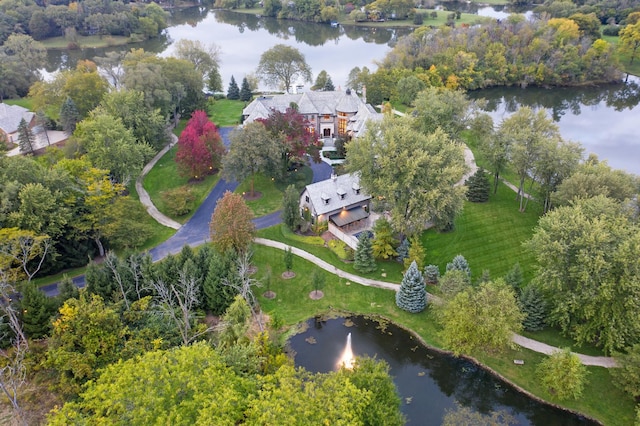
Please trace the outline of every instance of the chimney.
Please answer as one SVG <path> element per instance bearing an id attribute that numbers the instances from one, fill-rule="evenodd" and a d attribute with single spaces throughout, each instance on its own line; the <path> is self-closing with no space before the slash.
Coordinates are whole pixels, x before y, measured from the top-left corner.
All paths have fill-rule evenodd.
<path id="1" fill-rule="evenodd" d="M 333 169 L 332 168 L 331 176 L 331 180 L 335 182 L 337 181 L 337 175 Z"/>

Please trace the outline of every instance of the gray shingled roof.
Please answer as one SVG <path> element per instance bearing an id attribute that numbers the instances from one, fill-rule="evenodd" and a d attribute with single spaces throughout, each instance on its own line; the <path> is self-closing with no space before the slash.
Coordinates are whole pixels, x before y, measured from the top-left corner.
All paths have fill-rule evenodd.
<path id="1" fill-rule="evenodd" d="M 327 213 L 348 206 L 363 202 L 372 197 L 361 190 L 358 195 L 355 190 L 360 188 L 359 183 L 359 176 L 355 174 L 345 174 L 336 177 L 335 179 L 329 179 L 305 186 L 315 211 L 318 215 Z M 344 199 L 341 199 L 339 193 L 344 193 Z M 323 202 L 326 198 L 330 199 L 328 203 Z"/>
<path id="2" fill-rule="evenodd" d="M 382 115 L 376 112 L 371 106 L 366 104 L 359 98 L 355 92 L 329 91 L 313 91 L 296 94 L 288 94 L 264 96 L 258 97 L 243 110 L 243 116 L 246 116 L 245 122 L 250 122 L 260 119 L 264 119 L 268 117 L 272 109 L 284 112 L 290 107 L 291 103 L 297 103 L 299 113 L 306 115 L 315 114 L 321 115 L 332 114 L 336 114 L 336 112 L 357 113 L 358 120 L 369 120 L 367 119 L 379 120 Z M 361 131 L 364 126 L 364 122 L 356 124 L 357 130 Z"/>
<path id="3" fill-rule="evenodd" d="M 35 114 L 27 109 L 17 105 L 8 105 L 4 103 L 0 103 L 0 128 L 8 134 L 15 133 L 18 129 L 19 123 L 23 118 L 28 123 L 30 122 Z"/>

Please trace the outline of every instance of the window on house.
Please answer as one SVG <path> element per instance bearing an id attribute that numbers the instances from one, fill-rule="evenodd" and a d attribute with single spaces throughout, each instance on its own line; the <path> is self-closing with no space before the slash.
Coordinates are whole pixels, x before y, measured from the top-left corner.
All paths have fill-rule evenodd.
<path id="1" fill-rule="evenodd" d="M 356 190 L 355 188 L 355 192 L 358 196 L 360 194 L 360 190 L 358 187 Z"/>
<path id="2" fill-rule="evenodd" d="M 345 199 L 346 194 L 340 194 L 340 198 L 343 199 Z"/>
<path id="3" fill-rule="evenodd" d="M 305 201 L 308 203 L 310 200 L 308 195 L 305 196 Z"/>

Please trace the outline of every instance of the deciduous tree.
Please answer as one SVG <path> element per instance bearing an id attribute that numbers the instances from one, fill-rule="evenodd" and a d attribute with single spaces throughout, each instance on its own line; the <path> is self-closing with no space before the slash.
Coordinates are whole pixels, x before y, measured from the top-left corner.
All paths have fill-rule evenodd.
<path id="1" fill-rule="evenodd" d="M 539 267 L 533 282 L 542 290 L 550 306 L 548 321 L 559 327 L 579 343 L 587 342 L 603 348 L 607 353 L 640 342 L 640 324 L 633 319 L 640 317 L 640 283 L 637 278 L 640 274 L 640 266 L 637 261 L 640 244 L 640 233 L 635 223 L 629 219 L 620 203 L 602 196 L 576 201 L 570 206 L 559 207 L 541 218 L 533 236 L 525 245 L 537 259 Z"/>
<path id="2" fill-rule="evenodd" d="M 281 44 L 278 44 L 261 55 L 260 61 L 256 72 L 265 83 L 270 86 L 282 89 L 288 92 L 291 86 L 298 78 L 302 78 L 306 82 L 311 82 L 312 78 L 311 69 L 306 62 L 303 54 L 296 48 Z"/>
<path id="3" fill-rule="evenodd" d="M 582 364 L 578 356 L 572 353 L 568 347 L 560 351 L 557 351 L 539 363 L 537 370 L 541 382 L 550 394 L 561 400 L 570 399 L 578 399 L 581 395 L 585 385 L 588 374 L 586 367 Z"/>
<path id="4" fill-rule="evenodd" d="M 281 216 L 284 224 L 292 230 L 296 230 L 297 227 L 301 220 L 300 209 L 300 193 L 292 183 L 286 189 L 283 196 L 282 212 Z"/>
<path id="5" fill-rule="evenodd" d="M 498 351 L 513 345 L 511 333 L 521 331 L 523 315 L 519 310 L 513 290 L 502 281 L 498 280 L 485 283 L 476 288 L 469 288 L 458 293 L 454 297 L 439 308 L 438 318 L 443 327 L 441 334 L 447 348 L 451 349 L 456 355 L 469 354 L 478 349 L 493 351 Z"/>
<path id="6" fill-rule="evenodd" d="M 443 228 L 452 223 L 455 215 L 462 209 L 465 189 L 455 185 L 463 176 L 466 168 L 462 146 L 454 142 L 440 130 L 427 135 L 412 129 L 412 123 L 403 119 L 386 118 L 381 124 L 373 124 L 369 126 L 366 134 L 351 141 L 347 154 L 346 169 L 350 172 L 360 174 L 360 184 L 372 195 L 382 197 L 390 204 L 392 222 L 395 229 L 406 235 L 421 231 L 429 220 Z"/>
<path id="7" fill-rule="evenodd" d="M 276 166 L 281 159 L 282 148 L 278 141 L 270 136 L 262 122 L 255 121 L 233 131 L 230 136 L 231 142 L 228 153 L 224 156 L 222 172 L 225 179 L 241 182 L 247 178 L 251 178 L 250 189 L 251 196 L 254 196 L 254 178 L 257 173 L 269 174 L 270 173 L 279 172 L 279 168 Z"/>
<path id="8" fill-rule="evenodd" d="M 245 252 L 249 247 L 255 235 L 255 226 L 252 221 L 254 215 L 244 201 L 241 195 L 232 193 L 228 190 L 218 202 L 212 216 L 210 227 L 210 235 L 211 241 L 218 251 L 223 252 L 232 249 L 239 253 Z"/>
<path id="9" fill-rule="evenodd" d="M 631 65 L 635 58 L 637 51 L 640 46 L 640 20 L 634 24 L 630 24 L 624 27 L 619 33 L 620 43 L 621 50 L 622 50 L 628 54 L 630 58 L 629 64 Z"/>
<path id="10" fill-rule="evenodd" d="M 221 164 L 225 149 L 217 128 L 213 122 L 208 118 L 206 112 L 199 110 L 194 112 L 186 127 L 181 134 L 178 141 L 178 150 L 176 154 L 176 161 L 182 175 L 197 179 L 201 179 L 213 170 L 219 168 Z"/>
<path id="11" fill-rule="evenodd" d="M 376 221 L 373 228 L 374 236 L 372 243 L 373 254 L 376 259 L 382 259 L 387 260 L 398 255 L 395 249 L 399 242 L 394 237 L 391 225 L 386 218 L 382 217 Z"/>

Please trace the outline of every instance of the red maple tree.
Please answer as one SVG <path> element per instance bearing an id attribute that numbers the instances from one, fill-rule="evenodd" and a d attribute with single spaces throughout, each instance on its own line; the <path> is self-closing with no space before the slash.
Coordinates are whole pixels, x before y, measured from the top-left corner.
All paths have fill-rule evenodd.
<path id="1" fill-rule="evenodd" d="M 178 139 L 178 149 L 176 155 L 179 173 L 183 176 L 195 179 L 200 179 L 207 174 L 212 173 L 220 167 L 221 161 L 223 156 L 226 151 L 219 134 L 218 129 L 210 120 L 205 112 L 201 110 L 193 111 L 192 116 Z"/>
<path id="2" fill-rule="evenodd" d="M 299 161 L 303 159 L 304 155 L 309 155 L 316 162 L 320 162 L 320 150 L 323 144 L 318 141 L 317 135 L 309 130 L 311 126 L 310 122 L 294 108 L 287 108 L 284 113 L 277 110 L 273 109 L 268 118 L 259 120 L 264 124 L 266 129 L 275 137 L 281 140 L 287 164 L 290 161 Z"/>

